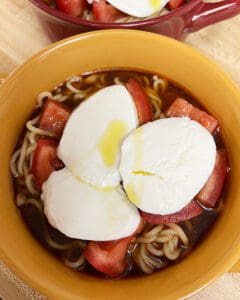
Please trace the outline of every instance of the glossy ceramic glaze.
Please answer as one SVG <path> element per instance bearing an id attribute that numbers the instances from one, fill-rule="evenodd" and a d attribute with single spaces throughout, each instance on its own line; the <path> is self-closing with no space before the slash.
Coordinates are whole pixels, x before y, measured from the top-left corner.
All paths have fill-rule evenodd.
<path id="1" fill-rule="evenodd" d="M 100 29 L 108 29 L 112 28 L 119 29 L 138 29 L 158 33 L 177 39 L 181 40 L 189 33 L 214 23 L 234 16 L 240 13 L 240 0 L 225 0 L 215 3 L 204 3 L 203 0 L 192 0 L 180 8 L 165 15 L 152 19 L 129 23 L 102 23 L 90 21 L 86 21 L 79 18 L 70 16 L 48 6 L 41 0 L 29 0 L 37 9 L 41 21 L 46 30 L 53 40 L 57 40 L 77 33 Z"/>
<path id="2" fill-rule="evenodd" d="M 240 204 L 240 187 L 239 183 L 240 171 L 239 155 L 240 151 L 240 92 L 231 80 L 217 67 L 207 59 L 191 48 L 174 40 L 154 34 L 138 31 L 116 30 L 98 31 L 77 36 L 60 42 L 39 53 L 9 76 L 0 88 L 0 163 L 1 167 L 0 176 L 0 209 L 1 213 L 0 224 L 0 259 L 5 263 L 20 277 L 29 284 L 51 299 L 63 300 L 80 299 L 148 300 L 152 299 L 156 300 L 177 299 L 197 291 L 228 270 L 237 260 L 240 256 L 240 235 L 239 226 Z M 36 97 L 40 91 L 49 90 L 71 75 L 93 70 L 119 67 L 136 68 L 162 74 L 181 84 L 203 103 L 214 116 L 220 121 L 232 168 L 225 208 L 208 236 L 191 254 L 180 263 L 150 276 L 116 281 L 109 281 L 72 271 L 52 256 L 43 248 L 39 244 L 29 232 L 13 202 L 13 193 L 9 168 L 9 162 L 14 146 L 23 127 L 36 102 Z"/>

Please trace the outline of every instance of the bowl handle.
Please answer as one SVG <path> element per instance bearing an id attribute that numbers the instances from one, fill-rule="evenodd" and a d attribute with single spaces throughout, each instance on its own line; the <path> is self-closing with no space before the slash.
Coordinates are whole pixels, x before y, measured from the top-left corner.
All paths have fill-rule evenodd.
<path id="1" fill-rule="evenodd" d="M 192 32 L 200 29 L 204 27 L 215 23 L 232 17 L 235 16 L 240 13 L 240 0 L 225 0 L 220 2 L 214 3 L 206 3 L 202 1 L 196 6 L 187 18 L 187 30 L 188 32 Z"/>

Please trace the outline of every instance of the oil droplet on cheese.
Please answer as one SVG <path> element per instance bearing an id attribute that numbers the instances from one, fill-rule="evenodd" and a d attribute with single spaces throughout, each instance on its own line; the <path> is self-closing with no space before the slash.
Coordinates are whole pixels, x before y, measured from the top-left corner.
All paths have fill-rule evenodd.
<path id="1" fill-rule="evenodd" d="M 102 192 L 109 193 L 114 191 L 114 188 L 111 186 L 100 187 L 96 186 L 93 185 L 94 188 Z"/>
<path id="2" fill-rule="evenodd" d="M 102 157 L 104 164 L 110 167 L 115 164 L 117 158 L 120 145 L 122 139 L 127 132 L 128 131 L 128 127 L 126 123 L 122 121 L 118 120 L 114 120 L 109 123 L 109 124 L 106 129 L 98 144 L 98 148 Z"/>
<path id="3" fill-rule="evenodd" d="M 132 174 L 136 175 L 151 176 L 155 176 L 155 174 L 141 170 L 136 170 L 132 171 Z"/>
<path id="4" fill-rule="evenodd" d="M 139 206 L 141 201 L 139 199 L 137 194 L 136 193 L 134 189 L 134 187 L 131 183 L 129 184 L 125 187 L 125 190 L 130 201 L 137 206 L 138 204 Z"/>
<path id="5" fill-rule="evenodd" d="M 153 8 L 157 10 L 160 6 L 161 2 L 161 0 L 150 0 L 150 4 Z"/>
<path id="6" fill-rule="evenodd" d="M 88 184 L 90 186 L 95 189 L 101 191 L 99 192 L 103 192 L 107 193 L 112 192 L 114 191 L 114 187 L 110 186 L 102 186 L 104 187 L 94 185 L 86 182 L 79 176 L 75 176 L 76 179 L 82 183 Z M 70 169 L 69 167 L 69 171 L 72 173 L 73 172 L 71 167 Z"/>

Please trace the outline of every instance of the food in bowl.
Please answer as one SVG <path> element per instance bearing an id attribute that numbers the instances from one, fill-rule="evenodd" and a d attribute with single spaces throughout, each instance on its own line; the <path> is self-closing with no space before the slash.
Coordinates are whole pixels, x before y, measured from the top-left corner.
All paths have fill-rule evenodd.
<path id="1" fill-rule="evenodd" d="M 109 1 L 101 0 L 43 0 L 44 3 L 64 13 L 74 16 L 79 17 L 86 20 L 93 20 L 99 22 L 131 22 L 139 20 L 146 18 L 152 18 L 161 15 L 178 8 L 185 4 L 186 0 L 136 0 L 132 1 L 124 0 L 107 0 Z"/>
<path id="2" fill-rule="evenodd" d="M 159 75 L 137 70 L 120 69 L 94 72 L 74 76 L 60 84 L 51 91 L 44 91 L 38 96 L 36 106 L 19 139 L 11 160 L 11 170 L 14 182 L 16 204 L 29 228 L 45 247 L 59 258 L 69 267 L 78 271 L 101 275 L 107 278 L 116 278 L 153 273 L 183 259 L 201 241 L 216 219 L 223 206 L 225 179 L 229 170 L 225 147 L 218 121 L 205 110 L 192 95 L 177 84 Z"/>

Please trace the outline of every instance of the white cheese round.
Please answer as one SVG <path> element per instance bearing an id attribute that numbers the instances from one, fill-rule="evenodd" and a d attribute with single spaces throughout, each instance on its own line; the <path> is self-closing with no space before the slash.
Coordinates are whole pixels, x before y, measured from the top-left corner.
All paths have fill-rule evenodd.
<path id="1" fill-rule="evenodd" d="M 200 124 L 187 118 L 165 118 L 149 123 L 138 128 L 127 137 L 123 143 L 121 150 L 122 154 L 120 166 L 120 173 L 123 179 L 124 187 L 130 200 L 138 207 L 142 210 L 149 213 L 165 215 L 174 213 L 179 211 L 189 203 L 205 184 L 214 168 L 216 153 L 216 146 L 212 135 Z"/>
<path id="2" fill-rule="evenodd" d="M 129 202 L 121 187 L 105 189 L 95 188 L 83 182 L 78 180 L 65 168 L 61 170 L 53 172 L 48 179 L 43 185 L 41 197 L 44 203 L 44 212 L 50 224 L 64 234 L 69 237 L 78 239 L 100 241 L 106 241 L 118 239 L 129 236 L 135 232 L 140 222 L 140 217 L 137 208 Z"/>
<path id="3" fill-rule="evenodd" d="M 138 119 L 135 105 L 131 96 L 125 87 L 120 85 L 114 85 L 102 89 L 87 99 L 76 108 L 70 116 L 63 133 L 58 149 L 58 156 L 64 163 L 67 168 L 78 178 L 95 186 L 103 187 L 108 186 L 117 186 L 120 182 L 120 176 L 118 168 L 119 164 L 120 148 L 122 141 L 129 132 L 138 126 Z"/>

